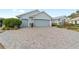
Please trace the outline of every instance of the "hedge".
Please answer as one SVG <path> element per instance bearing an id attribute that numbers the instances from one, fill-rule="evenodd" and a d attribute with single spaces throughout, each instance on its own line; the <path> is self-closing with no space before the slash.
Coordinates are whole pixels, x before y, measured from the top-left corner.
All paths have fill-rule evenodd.
<path id="1" fill-rule="evenodd" d="M 17 27 L 18 29 L 22 23 L 22 21 L 16 18 L 5 18 L 7 19 L 3 20 L 3 25 L 5 25 L 5 27 L 13 28 Z"/>

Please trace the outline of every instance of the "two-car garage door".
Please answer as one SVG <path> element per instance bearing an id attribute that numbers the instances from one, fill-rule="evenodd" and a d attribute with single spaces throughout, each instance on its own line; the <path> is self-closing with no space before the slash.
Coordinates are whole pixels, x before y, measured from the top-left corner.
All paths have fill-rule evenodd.
<path id="1" fill-rule="evenodd" d="M 37 19 L 36 21 L 36 19 L 33 21 L 34 27 L 49 27 L 50 25 L 50 20 L 43 20 Z M 24 19 L 23 18 L 21 27 L 28 27 L 28 20 Z M 29 24 L 30 24 L 30 23 L 29 22 Z"/>
<path id="2" fill-rule="evenodd" d="M 34 23 L 35 27 L 49 27 L 50 25 L 50 21 L 48 20 L 34 20 Z"/>

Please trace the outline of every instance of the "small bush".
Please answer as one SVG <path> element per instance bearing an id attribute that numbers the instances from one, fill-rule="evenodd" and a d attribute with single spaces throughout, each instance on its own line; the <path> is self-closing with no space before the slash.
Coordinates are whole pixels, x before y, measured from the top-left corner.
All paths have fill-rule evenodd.
<path id="1" fill-rule="evenodd" d="M 58 28 L 64 28 L 64 26 L 62 25 L 57 25 Z"/>
<path id="2" fill-rule="evenodd" d="M 57 26 L 57 23 L 52 23 L 52 26 Z"/>
<path id="3" fill-rule="evenodd" d="M 66 27 L 75 26 L 73 24 L 66 22 L 64 23 L 64 27 Z"/>

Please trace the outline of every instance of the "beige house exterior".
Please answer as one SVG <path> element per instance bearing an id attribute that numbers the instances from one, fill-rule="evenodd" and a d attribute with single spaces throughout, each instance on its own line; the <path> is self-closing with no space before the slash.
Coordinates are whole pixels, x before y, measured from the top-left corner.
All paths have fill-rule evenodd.
<path id="1" fill-rule="evenodd" d="M 79 17 L 78 17 L 71 19 L 72 21 L 71 20 L 72 24 L 79 24 Z"/>

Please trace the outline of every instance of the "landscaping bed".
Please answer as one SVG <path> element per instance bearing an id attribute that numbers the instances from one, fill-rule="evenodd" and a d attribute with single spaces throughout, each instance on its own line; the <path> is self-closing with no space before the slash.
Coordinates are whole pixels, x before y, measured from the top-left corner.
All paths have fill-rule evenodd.
<path id="1" fill-rule="evenodd" d="M 71 30 L 78 31 L 79 33 L 79 24 L 72 24 L 66 23 L 63 25 L 59 25 L 55 24 L 54 27 L 61 28 L 65 28 Z"/>

